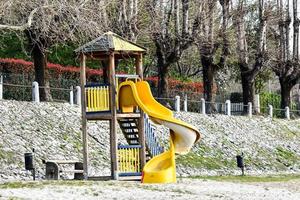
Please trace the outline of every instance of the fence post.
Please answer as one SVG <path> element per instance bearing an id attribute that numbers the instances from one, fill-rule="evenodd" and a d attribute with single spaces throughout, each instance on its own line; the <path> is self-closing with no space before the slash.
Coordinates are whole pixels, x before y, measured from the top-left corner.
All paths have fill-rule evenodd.
<path id="1" fill-rule="evenodd" d="M 187 95 L 185 95 L 184 104 L 184 108 L 183 108 L 186 113 L 187 111 Z"/>
<path id="2" fill-rule="evenodd" d="M 205 105 L 205 99 L 203 98 L 201 98 L 201 107 L 202 111 L 201 109 L 202 115 L 203 113 L 205 116 L 206 112 L 205 108 L 206 110 Z"/>
<path id="3" fill-rule="evenodd" d="M 4 99 L 3 98 L 3 76 L 1 73 L 0 78 L 0 100 Z"/>
<path id="4" fill-rule="evenodd" d="M 32 99 L 35 103 L 39 103 L 40 101 L 39 90 L 39 86 L 38 82 L 34 81 L 32 84 Z"/>
<path id="5" fill-rule="evenodd" d="M 175 96 L 175 110 L 176 112 L 180 112 L 180 96 Z"/>
<path id="6" fill-rule="evenodd" d="M 71 86 L 70 89 L 70 105 L 74 105 L 74 95 L 73 86 Z"/>
<path id="7" fill-rule="evenodd" d="M 80 86 L 76 86 L 76 104 L 80 106 L 81 104 L 81 87 Z"/>
<path id="8" fill-rule="evenodd" d="M 254 95 L 254 97 L 255 101 L 254 99 L 254 105 L 255 111 L 256 113 L 260 113 L 260 96 L 261 95 L 258 94 Z"/>
<path id="9" fill-rule="evenodd" d="M 231 104 L 230 100 L 226 100 L 225 104 L 226 108 L 226 109 L 225 112 L 226 110 L 226 115 L 231 116 Z"/>
<path id="10" fill-rule="evenodd" d="M 269 109 L 269 117 L 272 118 L 273 118 L 273 106 L 272 105 L 268 105 Z"/>
<path id="11" fill-rule="evenodd" d="M 248 102 L 248 115 L 251 119 L 252 115 L 252 102 Z"/>
<path id="12" fill-rule="evenodd" d="M 288 106 L 286 107 L 285 108 L 285 115 L 286 119 L 288 119 L 289 121 L 290 117 L 290 110 Z"/>

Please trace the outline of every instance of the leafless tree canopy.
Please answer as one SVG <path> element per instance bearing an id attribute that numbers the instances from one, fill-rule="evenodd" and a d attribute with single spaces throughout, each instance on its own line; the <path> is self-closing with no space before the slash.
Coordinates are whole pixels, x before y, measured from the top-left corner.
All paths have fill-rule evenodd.
<path id="1" fill-rule="evenodd" d="M 54 43 L 68 41 L 75 41 L 86 40 L 87 37 L 92 38 L 102 33 L 107 27 L 107 23 L 105 23 L 105 12 L 103 12 L 109 4 L 108 2 L 96 0 L 52 0 L 50 1 L 44 0 L 18 1 L 12 0 L 1 0 L 0 7 L 0 18 L 1 28 L 19 31 L 31 30 L 35 34 L 34 39 L 37 40 L 40 38 L 46 39 L 47 44 L 50 45 Z"/>
<path id="2" fill-rule="evenodd" d="M 272 69 L 278 77 L 281 85 L 282 107 L 289 105 L 289 93 L 291 89 L 299 80 L 300 75 L 299 48 L 299 0 L 256 0 L 252 1 L 236 0 L 102 0 L 0 0 L 0 30 L 9 30 L 25 36 L 30 46 L 30 52 L 35 63 L 36 76 L 42 78 L 38 81 L 43 85 L 47 84 L 43 80 L 46 76 L 43 67 L 47 60 L 47 50 L 54 44 L 66 44 L 70 42 L 82 43 L 98 36 L 106 31 L 111 30 L 135 42 L 142 38 L 143 42 L 150 47 L 152 59 L 156 65 L 156 71 L 159 78 L 159 96 L 166 95 L 168 86 L 167 80 L 170 69 L 174 69 L 189 76 L 202 73 L 206 101 L 213 101 L 212 92 L 213 84 L 218 71 L 226 66 L 231 68 L 230 63 L 238 66 L 243 90 L 243 100 L 245 105 L 253 101 L 254 89 L 254 83 L 258 75 L 267 68 Z M 182 59 L 189 59 L 183 52 L 196 51 L 198 55 L 198 62 L 182 62 Z M 200 65 L 184 67 L 186 63 L 196 63 Z"/>

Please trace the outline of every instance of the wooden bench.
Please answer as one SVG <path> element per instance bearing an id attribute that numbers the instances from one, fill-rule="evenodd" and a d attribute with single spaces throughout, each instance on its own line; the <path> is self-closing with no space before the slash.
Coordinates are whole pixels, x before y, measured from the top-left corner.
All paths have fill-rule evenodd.
<path id="1" fill-rule="evenodd" d="M 60 176 L 60 173 L 74 173 L 74 179 L 77 180 L 83 180 L 83 163 L 77 160 L 43 160 L 43 162 L 46 166 L 46 170 L 45 177 L 47 180 L 59 180 Z M 62 165 L 74 165 L 74 170 L 63 170 L 61 166 Z"/>

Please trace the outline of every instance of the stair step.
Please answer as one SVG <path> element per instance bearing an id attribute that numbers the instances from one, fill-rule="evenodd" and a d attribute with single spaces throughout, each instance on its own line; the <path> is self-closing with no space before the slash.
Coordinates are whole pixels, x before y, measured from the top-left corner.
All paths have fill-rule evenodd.
<path id="1" fill-rule="evenodd" d="M 133 120 L 123 120 L 119 122 L 123 123 L 135 123 L 137 121 Z"/>
<path id="2" fill-rule="evenodd" d="M 130 127 L 123 127 L 121 128 L 127 130 L 134 129 L 138 129 L 138 127 L 134 126 L 135 127 L 132 126 Z"/>
<path id="3" fill-rule="evenodd" d="M 138 141 L 138 139 L 136 138 L 127 138 L 127 140 L 132 141 Z"/>
<path id="4" fill-rule="evenodd" d="M 125 137 L 132 138 L 138 138 L 138 134 L 126 134 Z"/>
<path id="5" fill-rule="evenodd" d="M 124 133 L 125 137 L 128 136 L 137 136 L 138 138 L 138 133 L 133 133 L 135 132 L 131 133 Z"/>
<path id="6" fill-rule="evenodd" d="M 137 140 L 138 142 L 138 138 L 134 137 L 130 138 L 131 137 L 126 137 L 127 140 Z"/>
<path id="7" fill-rule="evenodd" d="M 123 130 L 123 133 L 133 134 L 137 134 L 138 136 L 138 131 L 131 130 L 127 129 L 129 130 Z"/>
<path id="8" fill-rule="evenodd" d="M 124 131 L 125 134 L 128 135 L 126 134 L 131 135 L 138 135 L 138 132 L 136 131 Z"/>
<path id="9" fill-rule="evenodd" d="M 140 143 L 136 142 L 130 142 L 129 145 L 138 145 Z"/>

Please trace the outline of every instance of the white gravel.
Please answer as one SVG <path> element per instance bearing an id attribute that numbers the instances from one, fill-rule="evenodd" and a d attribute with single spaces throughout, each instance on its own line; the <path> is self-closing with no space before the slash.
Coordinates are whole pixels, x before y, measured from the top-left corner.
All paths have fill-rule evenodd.
<path id="1" fill-rule="evenodd" d="M 237 174 L 241 171 L 236 167 L 236 155 L 243 151 L 245 155 L 246 173 L 253 174 L 300 173 L 300 119 L 294 120 L 272 119 L 261 116 L 254 116 L 250 118 L 243 116 L 207 115 L 186 112 L 175 113 L 175 117 L 192 124 L 198 128 L 202 134 L 202 140 L 195 145 L 190 153 L 184 156 L 178 156 L 177 165 L 177 173 L 178 177 L 201 175 L 211 175 Z M 24 170 L 24 153 L 29 152 L 35 147 L 36 155 L 37 178 L 43 178 L 45 173 L 45 167 L 41 159 L 82 159 L 81 123 L 80 110 L 79 106 L 71 106 L 67 103 L 38 103 L 4 100 L 0 100 L 0 181 L 23 180 L 31 180 L 30 174 Z M 90 159 L 89 176 L 110 175 L 109 148 L 109 122 L 98 121 L 88 122 L 89 141 Z M 169 137 L 168 130 L 162 126 L 158 126 L 156 132 L 158 140 L 167 147 Z M 118 142 L 126 144 L 123 135 L 118 128 Z"/>
<path id="2" fill-rule="evenodd" d="M 21 199 L 32 199 L 36 200 L 41 199 L 45 200 L 60 199 L 144 199 L 142 200 L 150 199 L 197 199 L 206 200 L 210 199 L 239 200 L 285 200 L 300 200 L 300 181 L 298 180 L 283 182 L 259 183 L 244 183 L 222 182 L 208 180 L 180 179 L 177 184 L 171 184 L 159 185 L 155 184 L 151 185 L 143 184 L 136 182 L 118 182 L 114 181 L 102 182 L 88 182 L 85 184 L 78 186 L 70 186 L 63 184 L 55 185 L 42 185 L 38 187 L 29 188 L 7 189 L 0 189 L 0 199 L 10 199 L 14 198 Z"/>

